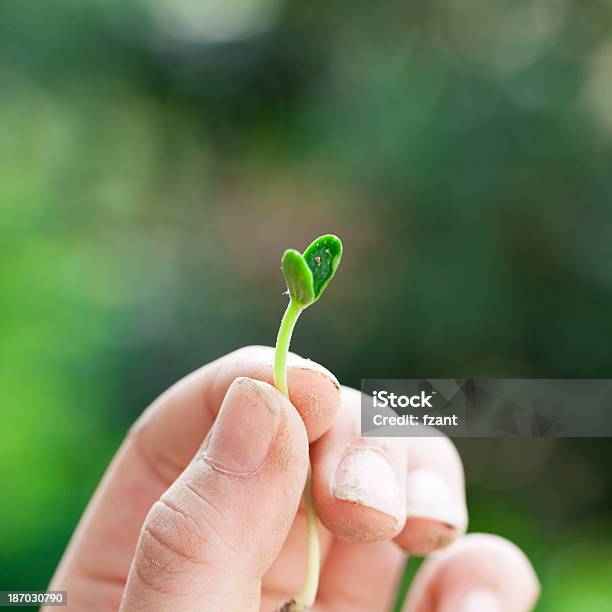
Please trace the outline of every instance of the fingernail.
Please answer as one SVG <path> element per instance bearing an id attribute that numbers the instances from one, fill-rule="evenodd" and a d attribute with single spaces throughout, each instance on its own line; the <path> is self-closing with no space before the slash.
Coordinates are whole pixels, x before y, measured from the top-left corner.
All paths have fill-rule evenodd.
<path id="1" fill-rule="evenodd" d="M 428 469 L 417 469 L 408 473 L 406 484 L 406 512 L 408 518 L 425 518 L 441 522 L 450 525 L 459 530 L 464 529 L 467 518 L 465 507 L 460 504 L 447 482 L 437 473 Z"/>
<path id="2" fill-rule="evenodd" d="M 497 594 L 490 590 L 486 589 L 473 589 L 464 594 L 459 601 L 459 605 L 454 609 L 458 612 L 502 612 L 502 607 Z"/>
<path id="3" fill-rule="evenodd" d="M 280 420 L 280 406 L 265 384 L 245 377 L 236 379 L 229 387 L 213 427 L 208 444 L 203 455 L 217 470 L 238 475 L 251 475 L 256 473 L 262 466 L 269 452 L 277 433 Z"/>
<path id="4" fill-rule="evenodd" d="M 379 511 L 391 516 L 399 523 L 403 523 L 405 516 L 404 500 L 398 478 L 393 467 L 385 455 L 376 449 L 368 448 L 351 448 L 341 461 L 336 470 L 333 487 L 333 493 L 337 499 L 353 502 Z"/>

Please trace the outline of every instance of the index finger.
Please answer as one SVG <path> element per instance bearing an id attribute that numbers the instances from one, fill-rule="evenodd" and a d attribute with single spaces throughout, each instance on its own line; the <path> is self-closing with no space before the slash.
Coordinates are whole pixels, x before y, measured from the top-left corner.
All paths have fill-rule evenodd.
<path id="1" fill-rule="evenodd" d="M 270 347 L 248 347 L 234 352 L 190 374 L 159 397 L 143 414 L 132 428 L 115 456 L 85 513 L 76 531 L 52 582 L 53 588 L 71 591 L 71 605 L 78 609 L 105 609 L 118 605 L 142 523 L 150 507 L 183 470 L 199 448 L 213 423 L 228 388 L 236 378 L 243 376 L 271 383 L 273 351 Z M 315 362 L 290 355 L 288 363 L 288 379 L 291 401 L 302 417 L 310 440 L 316 439 L 329 428 L 340 406 L 340 387 L 333 375 Z"/>

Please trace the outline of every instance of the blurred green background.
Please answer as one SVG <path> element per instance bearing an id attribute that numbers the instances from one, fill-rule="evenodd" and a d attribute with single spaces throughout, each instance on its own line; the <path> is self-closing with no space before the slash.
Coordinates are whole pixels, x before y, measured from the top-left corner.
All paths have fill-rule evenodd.
<path id="1" fill-rule="evenodd" d="M 361 377 L 612 377 L 612 6 L 599 0 L 372 2 L 254 0 L 2 1 L 0 5 L 0 332 L 2 431 L 0 450 L 0 589 L 44 589 L 92 491 L 130 423 L 157 394 L 193 368 L 251 342 L 272 345 L 285 302 L 278 258 L 285 247 L 303 248 L 320 233 L 337 232 L 346 243 L 342 270 L 313 315 L 304 317 L 295 334 L 294 349 L 328 366 L 344 382 L 358 387 Z M 459 443 L 466 466 L 472 530 L 497 532 L 521 545 L 533 562 L 544 586 L 539 611 L 598 612 L 612 609 L 612 468 L 610 440 L 472 440 Z"/>

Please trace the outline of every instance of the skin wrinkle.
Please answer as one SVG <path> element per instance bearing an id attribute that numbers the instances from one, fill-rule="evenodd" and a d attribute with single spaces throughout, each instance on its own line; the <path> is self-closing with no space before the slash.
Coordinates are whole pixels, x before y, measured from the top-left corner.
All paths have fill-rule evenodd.
<path id="1" fill-rule="evenodd" d="M 134 564 L 133 566 L 135 574 L 140 582 L 149 590 L 153 593 L 172 596 L 176 594 L 171 590 L 162 588 L 156 581 L 149 578 L 145 576 L 139 564 Z M 154 561 L 145 555 L 148 561 L 155 564 Z"/>
<path id="2" fill-rule="evenodd" d="M 206 524 L 213 532 L 219 540 L 221 542 L 235 554 L 239 554 L 239 548 L 233 543 L 229 542 L 227 538 L 221 534 L 219 529 L 210 521 L 207 513 L 203 511 L 202 516 Z M 223 521 L 225 516 L 217 509 L 204 497 L 194 488 L 192 484 L 187 481 L 183 481 L 185 487 L 189 490 L 208 508 L 209 508 Z"/>
<path id="3" fill-rule="evenodd" d="M 205 463 L 217 472 L 221 474 L 242 478 L 251 478 L 257 476 L 262 470 L 266 462 L 265 458 L 262 464 L 256 470 L 247 472 L 241 472 L 234 470 L 232 470 L 224 466 L 218 461 L 206 455 L 202 455 L 196 459 Z M 246 436 L 250 432 L 244 432 L 242 435 Z"/>
<path id="4" fill-rule="evenodd" d="M 200 527 L 195 519 L 186 512 L 179 508 L 174 506 L 168 502 L 168 499 L 162 496 L 158 503 L 164 506 L 173 512 L 180 515 L 186 519 L 187 523 L 191 524 L 196 528 L 192 529 L 185 528 L 185 531 L 189 531 L 189 536 L 192 536 L 196 539 L 203 545 L 204 543 L 203 539 L 200 536 Z"/>
<path id="5" fill-rule="evenodd" d="M 142 533 L 147 533 L 162 549 L 178 556 L 187 563 L 196 566 L 213 568 L 213 576 L 217 574 L 226 574 L 230 573 L 235 574 L 241 579 L 249 583 L 253 582 L 253 578 L 245 574 L 241 569 L 239 563 L 231 567 L 214 559 L 204 560 L 200 560 L 187 556 L 173 547 L 168 545 L 165 539 L 157 537 L 146 525 Z M 174 597 L 183 597 L 189 600 L 193 595 L 193 590 L 189 589 L 185 592 L 178 592 L 172 588 L 164 588 L 157 584 L 155 577 L 149 578 L 142 572 L 142 568 L 135 564 L 134 569 L 138 577 L 144 585 L 156 593 L 163 594 Z M 161 564 L 143 549 L 140 545 L 145 559 L 159 570 L 167 571 L 166 565 Z M 216 581 L 208 585 L 206 589 L 198 592 L 202 597 L 206 597 L 212 594 L 219 596 L 216 590 L 217 586 Z M 210 580 L 197 581 L 200 587 L 210 582 Z M 174 561 L 168 560 L 168 565 L 173 565 Z M 177 571 L 173 573 L 179 575 L 183 573 Z M 185 573 L 190 573 L 186 569 Z"/>
<path id="6" fill-rule="evenodd" d="M 208 565 L 207 561 L 188 554 L 181 550 L 176 546 L 172 544 L 169 540 L 157 533 L 157 529 L 150 525 L 144 525 L 142 534 L 147 534 L 160 545 L 162 549 L 167 550 L 183 560 L 196 565 Z M 160 567 L 167 569 L 167 566 L 159 564 Z M 175 565 L 170 560 L 167 565 Z M 155 562 L 152 558 L 151 561 Z"/>
<path id="7" fill-rule="evenodd" d="M 186 592 L 178 592 L 171 588 L 164 588 L 159 585 L 157 585 L 146 577 L 144 575 L 136 565 L 135 567 L 135 574 L 145 588 L 143 594 L 143 589 L 138 589 L 137 601 L 132 600 L 128 601 L 130 609 L 134 607 L 145 610 L 157 609 L 155 595 L 164 595 L 174 598 L 185 599 L 188 603 L 194 597 L 194 590 L 189 590 Z M 211 584 L 207 581 L 207 590 L 198 590 L 197 593 L 202 599 L 211 595 L 218 596 L 215 584 Z M 143 596 L 148 594 L 150 590 L 150 597 Z M 205 583 L 201 582 L 197 586 L 201 586 Z M 121 609 L 125 608 L 122 604 Z"/>

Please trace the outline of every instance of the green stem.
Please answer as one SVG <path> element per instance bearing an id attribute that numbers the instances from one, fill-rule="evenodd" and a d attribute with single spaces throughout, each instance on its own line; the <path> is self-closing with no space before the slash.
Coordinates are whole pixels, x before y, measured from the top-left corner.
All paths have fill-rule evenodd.
<path id="1" fill-rule="evenodd" d="M 275 351 L 274 364 L 274 383 L 276 388 L 289 398 L 287 382 L 287 375 L 286 368 L 288 352 L 293 330 L 302 309 L 291 299 L 282 319 L 277 338 Z"/>
<path id="2" fill-rule="evenodd" d="M 307 568 L 304 583 L 300 592 L 294 596 L 294 598 L 297 609 L 309 609 L 314 605 L 317 593 L 320 573 L 320 547 L 317 526 L 317 518 L 313 503 L 312 488 L 311 465 L 309 462 L 307 481 L 304 491 L 305 506 L 307 525 Z"/>
<path id="3" fill-rule="evenodd" d="M 306 574 L 303 586 L 300 592 L 294 596 L 294 610 L 302 610 L 310 608 L 314 605 L 318 588 L 320 569 L 320 551 L 316 517 L 312 495 L 311 467 L 309 463 L 306 485 L 304 491 L 304 496 L 307 524 L 307 565 Z M 282 319 L 277 338 L 275 351 L 273 375 L 276 388 L 289 398 L 287 380 L 287 359 L 292 333 L 302 308 L 291 299 Z"/>

